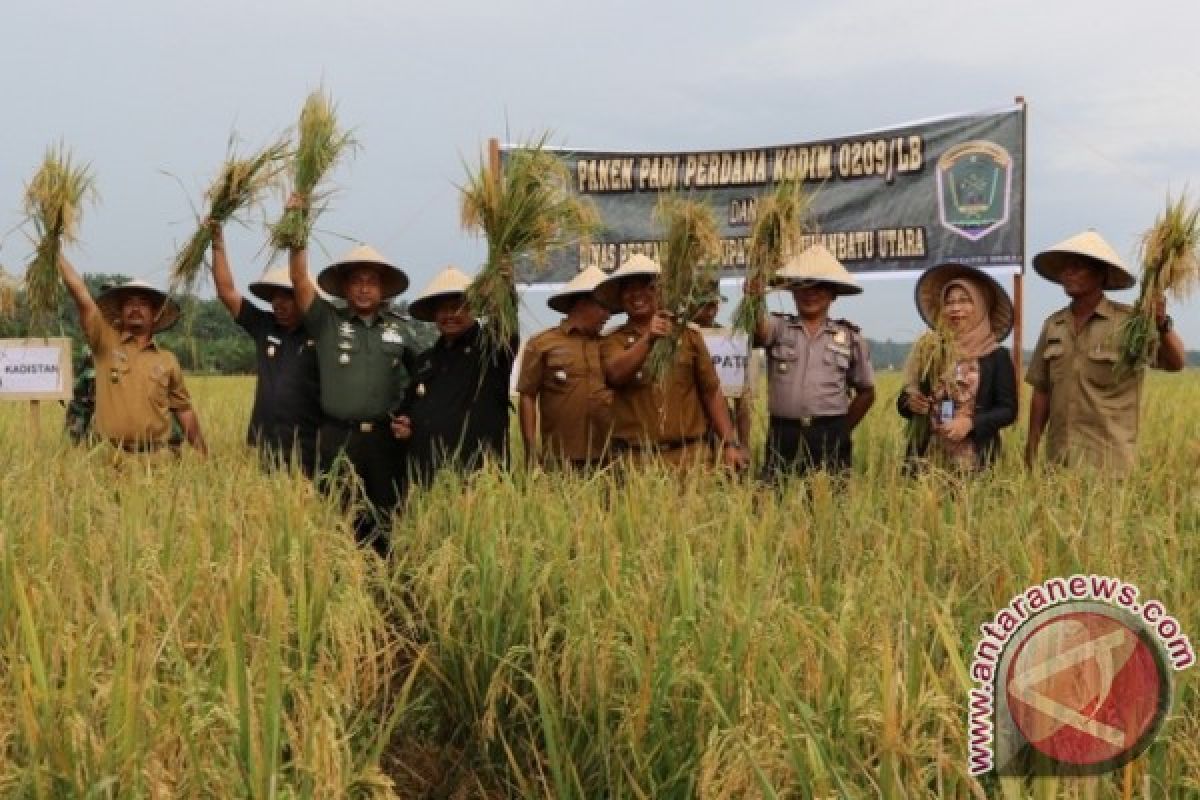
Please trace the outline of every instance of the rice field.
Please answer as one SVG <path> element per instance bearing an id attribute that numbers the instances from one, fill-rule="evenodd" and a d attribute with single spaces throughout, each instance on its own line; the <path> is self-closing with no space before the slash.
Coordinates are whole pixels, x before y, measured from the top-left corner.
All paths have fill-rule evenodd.
<path id="1" fill-rule="evenodd" d="M 856 437 L 856 478 L 846 487 L 821 478 L 776 493 L 724 475 L 696 474 L 681 482 L 664 472 L 571 479 L 541 472 L 481 473 L 465 484 L 448 478 L 417 499 L 397 526 L 395 558 L 387 565 L 356 550 L 344 516 L 298 476 L 263 474 L 241 444 L 253 389 L 247 379 L 189 379 L 213 456 L 156 464 L 68 446 L 56 404 L 41 408 L 39 434 L 25 405 L 0 406 L 0 782 L 0 796 L 16 798 L 923 798 L 1200 797 L 1200 699 L 1194 670 L 1176 675 L 1174 707 L 1159 739 L 1131 767 L 1104 777 L 977 782 L 967 774 L 967 665 L 981 624 L 1026 585 L 1083 571 L 1119 576 L 1159 600 L 1200 641 L 1200 448 L 1199 381 L 1194 372 L 1151 376 L 1143 408 L 1142 465 L 1126 482 L 1086 473 L 1031 477 L 1018 466 L 1024 431 L 1008 432 L 1003 462 L 990 477 L 966 485 L 937 474 L 909 480 L 901 474 L 902 426 L 891 405 L 899 378 L 882 376 L 878 402 Z"/>

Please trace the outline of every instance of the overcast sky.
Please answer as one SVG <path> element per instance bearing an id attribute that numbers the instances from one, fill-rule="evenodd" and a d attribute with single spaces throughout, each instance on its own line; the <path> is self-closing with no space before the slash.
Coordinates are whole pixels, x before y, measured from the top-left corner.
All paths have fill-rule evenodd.
<path id="1" fill-rule="evenodd" d="M 483 245 L 459 230 L 456 185 L 489 136 L 521 140 L 550 129 L 556 144 L 612 149 L 670 150 L 754 147 L 831 137 L 944 114 L 1005 106 L 1020 94 L 1029 102 L 1028 240 L 1031 254 L 1081 230 L 1094 226 L 1133 264 L 1138 235 L 1153 222 L 1169 191 L 1200 190 L 1200 71 L 1196 58 L 1200 5 L 1178 2 L 887 2 L 658 3 L 482 2 L 405 3 L 386 0 L 214 0 L 184 4 L 158 0 L 48 2 L 8 4 L 0 32 L 5 120 L 0 135 L 0 221 L 5 232 L 20 221 L 21 190 L 50 143 L 62 139 L 94 169 L 103 202 L 87 212 L 75 261 L 83 271 L 125 272 L 164 285 L 170 257 L 195 224 L 190 211 L 220 163 L 232 130 L 251 148 L 263 144 L 292 123 L 307 92 L 322 83 L 334 94 L 343 121 L 355 129 L 362 150 L 334 176 L 339 189 L 313 252 L 314 269 L 362 239 L 408 270 L 416 290 L 447 262 L 474 271 Z M 870 282 L 863 297 L 839 301 L 838 312 L 857 320 L 873 338 L 910 339 L 921 330 L 909 281 Z M 1065 302 L 1060 290 L 1030 272 L 1026 282 L 1026 345 L 1031 345 L 1045 315 Z M 266 265 L 258 225 L 228 237 L 238 279 L 246 283 Z M 24 235 L 12 233 L 0 245 L 0 264 L 18 273 L 30 252 Z M 1200 348 L 1200 302 L 1172 309 L 1189 347 Z M 528 296 L 529 326 L 552 321 L 542 295 Z"/>

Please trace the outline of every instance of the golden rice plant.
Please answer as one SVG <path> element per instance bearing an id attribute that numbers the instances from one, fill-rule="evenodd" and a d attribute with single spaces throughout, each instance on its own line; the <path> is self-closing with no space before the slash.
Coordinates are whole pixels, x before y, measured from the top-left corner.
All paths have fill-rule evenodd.
<path id="1" fill-rule="evenodd" d="M 755 221 L 751 231 L 747 261 L 746 283 L 765 288 L 771 286 L 776 272 L 790 256 L 795 255 L 799 249 L 799 238 L 805 229 L 805 218 L 809 210 L 811 199 L 798 181 L 782 181 L 773 193 L 758 199 Z M 744 292 L 732 319 L 733 328 L 753 335 L 758 321 L 767 313 L 766 297 L 760 293 L 748 294 Z"/>
<path id="2" fill-rule="evenodd" d="M 171 292 L 192 293 L 199 278 L 212 240 L 212 233 L 209 223 L 224 224 L 244 209 L 259 203 L 267 192 L 276 185 L 285 167 L 290 145 L 285 139 L 275 142 L 250 157 L 240 158 L 234 153 L 231 139 L 230 149 L 216 179 L 206 192 L 207 214 L 201 218 L 195 231 L 176 256 L 171 269 Z"/>
<path id="3" fill-rule="evenodd" d="M 487 243 L 487 258 L 467 292 L 468 305 L 475 314 L 488 320 L 487 334 L 491 347 L 508 349 L 518 329 L 514 274 L 519 262 L 526 260 L 536 265 L 544 265 L 551 251 L 585 240 L 595 231 L 599 219 L 592 204 L 571 191 L 569 173 L 563 162 L 545 148 L 547 136 L 543 136 L 534 143 L 511 151 L 498 175 L 483 156 L 474 172 L 469 167 L 466 183 L 461 186 L 460 221 L 465 230 L 484 237 Z"/>
<path id="4" fill-rule="evenodd" d="M 38 170 L 26 185 L 24 202 L 25 220 L 33 229 L 34 256 L 25 273 L 26 299 L 36 327 L 42 327 L 50 316 L 58 312 L 64 291 L 59 272 L 59 258 L 64 246 L 77 242 L 85 202 L 96 198 L 95 183 L 88 164 L 77 164 L 66 145 L 61 143 L 48 149 Z"/>
<path id="5" fill-rule="evenodd" d="M 958 358 L 958 350 L 953 331 L 941 317 L 940 312 L 934 327 L 918 337 L 911 348 L 904 370 L 906 388 L 914 387 L 932 394 L 940 384 L 950 385 Z M 929 435 L 929 416 L 913 414 L 906 422 L 906 440 L 913 444 L 923 442 Z"/>
<path id="6" fill-rule="evenodd" d="M 2 265 L 0 265 L 0 315 L 7 316 L 15 314 L 16 308 L 17 293 L 19 288 L 19 283 L 13 276 L 9 275 Z"/>
<path id="7" fill-rule="evenodd" d="M 301 111 L 296 130 L 296 148 L 289 166 L 292 193 L 299 201 L 299 207 L 287 207 L 280 220 L 271 227 L 271 243 L 277 250 L 300 249 L 307 246 L 315 220 L 324 209 L 328 193 L 320 191 L 321 183 L 343 157 L 357 147 L 351 133 L 342 130 L 336 116 L 336 108 L 328 94 L 321 88 L 309 94 Z"/>
<path id="8" fill-rule="evenodd" d="M 677 195 L 664 195 L 656 210 L 656 217 L 665 230 L 665 250 L 662 266 L 662 274 L 658 282 L 659 308 L 674 315 L 675 324 L 670 334 L 655 340 L 646 362 L 647 374 L 655 381 L 665 381 L 675 361 L 676 354 L 688 317 L 688 311 L 717 276 L 721 256 L 719 227 L 712 207 L 704 202 Z"/>
<path id="9" fill-rule="evenodd" d="M 1142 238 L 1141 247 L 1142 274 L 1140 291 L 1131 316 L 1123 322 L 1119 333 L 1122 358 L 1118 365 L 1118 371 L 1127 372 L 1156 361 L 1160 338 L 1156 323 L 1155 307 L 1159 297 L 1169 294 L 1177 300 L 1183 300 L 1190 296 L 1200 283 L 1200 260 L 1197 256 L 1197 244 L 1200 239 L 1200 208 L 1190 207 L 1184 195 L 1175 200 L 1168 199 L 1166 209 Z"/>

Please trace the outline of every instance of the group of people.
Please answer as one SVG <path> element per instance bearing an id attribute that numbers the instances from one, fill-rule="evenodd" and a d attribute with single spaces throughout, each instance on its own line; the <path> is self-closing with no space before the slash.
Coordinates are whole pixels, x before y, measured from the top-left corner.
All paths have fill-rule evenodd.
<path id="1" fill-rule="evenodd" d="M 413 318 L 435 324 L 439 338 L 419 353 L 404 322 L 389 306 L 410 284 L 405 273 L 369 246 L 359 246 L 311 278 L 305 247 L 289 250 L 287 267 L 270 268 L 247 289 L 272 310 L 249 303 L 235 286 L 220 225 L 212 224 L 212 270 L 218 298 L 255 342 L 258 377 L 247 439 L 271 464 L 293 463 L 325 487 L 362 487 L 355 527 L 359 540 L 386 550 L 389 520 L 410 487 L 427 485 L 443 466 L 465 471 L 508 459 L 509 381 L 520 341 L 498 341 L 491 321 L 474 317 L 466 300 L 471 278 L 452 266 L 441 271 L 407 307 Z M 734 470 L 747 468 L 748 400 L 730 410 L 703 336 L 721 298 L 713 286 L 685 321 L 659 307 L 660 264 L 635 254 L 611 273 L 589 267 L 549 297 L 548 304 L 563 320 L 527 341 L 517 378 L 518 418 L 526 458 L 549 468 L 579 470 L 651 460 L 681 469 L 719 463 Z M 1058 463 L 1088 462 L 1122 470 L 1133 464 L 1143 370 L 1118 370 L 1117 331 L 1132 309 L 1108 299 L 1104 291 L 1132 287 L 1137 279 L 1098 234 L 1088 231 L 1037 255 L 1032 264 L 1041 277 L 1062 285 L 1071 303 L 1045 321 L 1025 379 L 1033 388 L 1026 459 L 1032 465 L 1045 437 L 1048 460 Z M 744 292 L 789 291 L 796 314 L 762 314 L 754 326 L 753 347 L 764 348 L 769 419 L 763 476 L 768 482 L 818 469 L 844 475 L 852 465 L 852 433 L 876 400 L 867 341 L 857 325 L 829 316 L 835 299 L 863 291 L 851 274 L 819 244 L 789 259 L 769 287 L 747 282 Z M 931 268 L 917 281 L 917 308 L 929 327 L 948 332 L 955 346 L 948 369 L 934 376 L 911 363 L 895 407 L 901 416 L 925 422 L 908 444 L 911 462 L 935 461 L 970 471 L 986 468 L 998 454 L 1000 434 L 1017 416 L 1017 386 L 1010 353 L 1002 344 L 1014 324 L 1013 302 L 995 280 L 975 267 L 950 263 Z M 168 449 L 173 418 L 195 449 L 205 452 L 204 440 L 177 360 L 154 344 L 153 334 L 175 322 L 179 308 L 162 292 L 138 280 L 92 297 L 66 258 L 60 263 L 95 361 L 96 399 L 95 434 L 123 451 L 154 454 Z M 1160 299 L 1158 369 L 1182 370 L 1185 350 Z M 664 336 L 674 339 L 666 369 L 653 371 L 650 353 Z M 626 320 L 606 334 L 609 316 L 621 313 Z M 344 465 L 355 480 L 328 480 Z"/>

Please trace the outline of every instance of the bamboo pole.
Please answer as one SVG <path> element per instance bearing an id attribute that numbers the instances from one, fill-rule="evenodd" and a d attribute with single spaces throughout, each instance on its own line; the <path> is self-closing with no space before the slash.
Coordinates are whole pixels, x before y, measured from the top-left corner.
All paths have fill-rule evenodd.
<path id="1" fill-rule="evenodd" d="M 1024 96 L 1015 96 L 1015 102 L 1022 110 L 1021 150 L 1022 154 L 1021 194 L 1022 200 L 1022 262 L 1013 280 L 1014 326 L 1014 344 L 1012 352 L 1013 365 L 1018 387 L 1021 379 L 1023 354 L 1023 275 L 1027 253 L 1027 177 L 1028 167 L 1027 138 L 1028 118 L 1027 105 Z"/>

